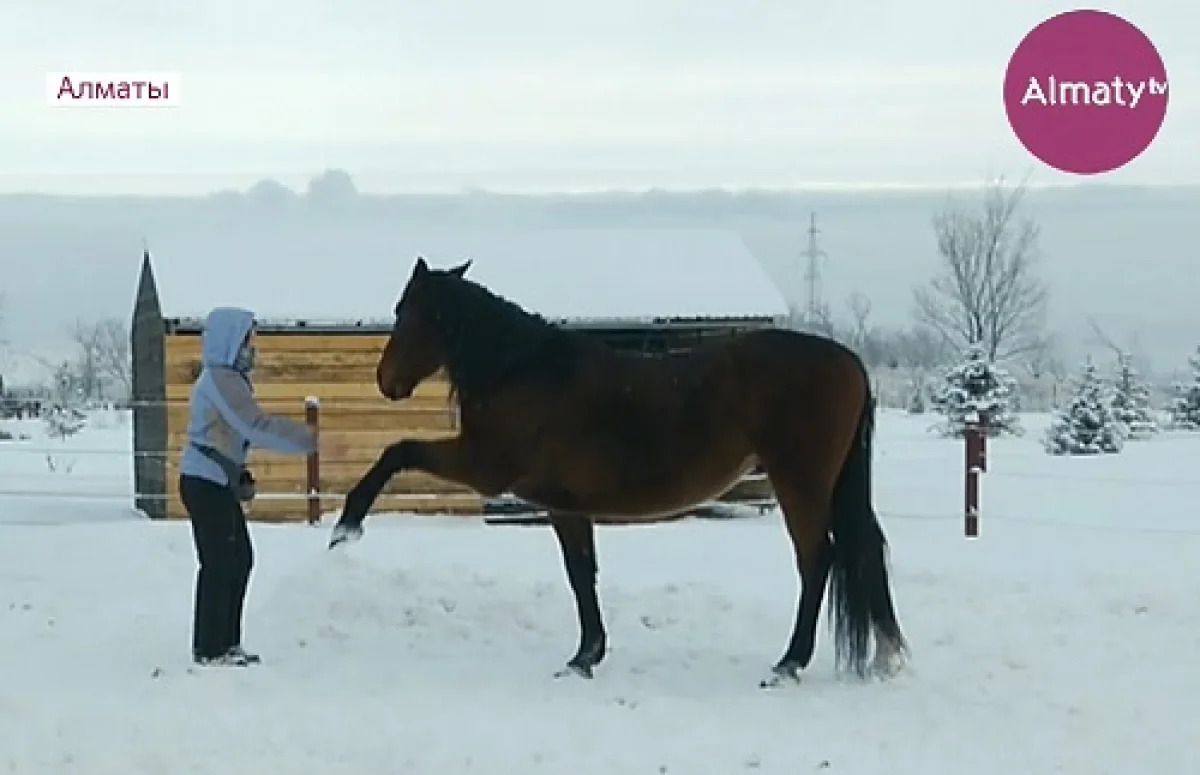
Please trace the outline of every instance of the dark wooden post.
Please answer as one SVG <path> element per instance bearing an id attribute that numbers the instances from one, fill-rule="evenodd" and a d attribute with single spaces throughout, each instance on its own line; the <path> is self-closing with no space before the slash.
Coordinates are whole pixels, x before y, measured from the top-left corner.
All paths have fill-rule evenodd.
<path id="1" fill-rule="evenodd" d="M 981 417 L 978 427 L 978 442 L 977 463 L 980 473 L 987 473 L 988 469 L 987 461 L 988 457 L 987 448 L 988 448 L 989 426 L 988 416 L 985 412 Z"/>
<path id="2" fill-rule="evenodd" d="M 318 440 L 317 449 L 307 457 L 306 477 L 307 509 L 308 524 L 313 525 L 320 521 L 321 514 L 320 483 L 320 451 L 319 446 L 320 406 L 319 398 L 312 396 L 305 399 L 305 421 Z"/>
<path id="3" fill-rule="evenodd" d="M 980 477 L 986 470 L 986 426 L 977 418 L 969 421 L 966 425 L 964 435 L 965 464 L 964 509 L 964 535 L 969 538 L 977 538 L 979 534 Z"/>
<path id="4" fill-rule="evenodd" d="M 167 494 L 168 412 L 166 401 L 166 373 L 165 358 L 166 330 L 149 253 L 144 251 L 130 331 L 132 378 L 130 395 L 133 419 L 133 456 L 135 507 L 152 519 L 164 519 L 168 512 Z"/>

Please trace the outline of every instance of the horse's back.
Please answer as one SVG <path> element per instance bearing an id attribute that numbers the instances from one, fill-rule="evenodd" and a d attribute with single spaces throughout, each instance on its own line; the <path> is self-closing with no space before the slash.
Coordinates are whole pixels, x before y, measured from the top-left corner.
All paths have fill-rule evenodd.
<path id="1" fill-rule="evenodd" d="M 737 334 L 729 339 L 730 346 L 740 351 L 767 358 L 784 358 L 786 363 L 798 369 L 821 366 L 833 362 L 847 361 L 858 363 L 858 357 L 854 351 L 842 343 L 825 335 L 780 328 L 771 328 Z"/>
<path id="2" fill-rule="evenodd" d="M 834 385 L 842 388 L 866 384 L 866 370 L 854 351 L 833 339 L 815 334 L 772 328 L 739 333 L 683 351 L 655 354 L 631 353 L 605 348 L 590 349 L 585 357 L 578 358 L 571 383 L 558 394 L 571 404 L 572 411 L 581 408 L 579 403 L 593 403 L 616 409 L 621 414 L 655 413 L 667 420 L 673 416 L 696 419 L 709 411 L 738 414 L 737 408 L 749 401 L 764 401 L 771 394 L 786 394 L 791 397 L 815 385 Z"/>
<path id="3" fill-rule="evenodd" d="M 768 329 L 737 334 L 684 351 L 658 355 L 609 352 L 578 372 L 581 381 L 557 395 L 558 417 L 564 424 L 577 427 L 600 448 L 610 449 L 614 455 L 667 461 L 724 451 L 718 458 L 728 458 L 740 466 L 744 455 L 778 419 L 791 418 L 801 423 L 838 402 L 859 401 L 867 387 L 865 372 L 854 352 L 832 339 L 783 329 Z"/>
<path id="4" fill-rule="evenodd" d="M 679 353 L 648 355 L 626 353 L 585 343 L 567 357 L 553 376 L 520 382 L 506 394 L 504 404 L 490 402 L 487 413 L 494 431 L 503 425 L 504 455 L 519 471 L 513 492 L 546 507 L 615 515 L 650 517 L 675 512 L 723 493 L 754 465 L 765 444 L 808 423 L 817 421 L 829 408 L 830 389 L 856 366 L 836 342 L 794 332 L 769 330 L 735 335 Z"/>
<path id="5" fill-rule="evenodd" d="M 865 368 L 859 356 L 844 344 L 826 336 L 786 329 L 765 329 L 739 334 L 707 347 L 712 355 L 725 361 L 728 372 L 727 379 L 736 383 L 741 393 L 749 399 L 760 402 L 783 400 L 794 401 L 798 394 L 828 388 L 844 389 L 866 388 L 868 381 Z"/>

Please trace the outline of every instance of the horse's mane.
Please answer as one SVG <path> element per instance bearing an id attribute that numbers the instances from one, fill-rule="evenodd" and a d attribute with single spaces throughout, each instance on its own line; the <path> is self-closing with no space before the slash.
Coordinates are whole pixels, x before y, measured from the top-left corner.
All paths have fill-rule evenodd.
<path id="1" fill-rule="evenodd" d="M 449 274 L 439 273 L 431 276 L 428 286 L 433 320 L 442 344 L 446 369 L 453 397 L 459 400 L 482 397 L 513 377 L 560 379 L 573 364 L 571 356 L 577 346 L 578 336 L 467 279 Z"/>

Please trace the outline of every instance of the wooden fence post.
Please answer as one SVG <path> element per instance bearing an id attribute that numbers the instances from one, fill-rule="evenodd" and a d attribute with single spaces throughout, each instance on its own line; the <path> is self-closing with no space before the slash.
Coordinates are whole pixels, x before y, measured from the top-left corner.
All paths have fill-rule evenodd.
<path id="1" fill-rule="evenodd" d="M 979 525 L 980 475 L 986 471 L 986 428 L 980 419 L 972 419 L 966 423 L 964 435 L 965 462 L 964 505 L 964 535 L 969 538 L 977 538 L 979 534 Z"/>
<path id="2" fill-rule="evenodd" d="M 309 526 L 316 524 L 320 521 L 321 513 L 320 484 L 320 451 L 319 447 L 320 409 L 320 402 L 318 397 L 310 396 L 305 399 L 305 421 L 317 439 L 317 449 L 307 456 L 306 477 L 307 507 L 307 518 Z"/>

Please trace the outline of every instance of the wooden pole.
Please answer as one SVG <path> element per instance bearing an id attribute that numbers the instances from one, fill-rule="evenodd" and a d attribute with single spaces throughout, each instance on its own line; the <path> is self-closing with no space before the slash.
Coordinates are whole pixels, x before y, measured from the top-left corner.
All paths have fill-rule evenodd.
<path id="1" fill-rule="evenodd" d="M 145 249 L 130 328 L 130 348 L 133 449 L 135 453 L 167 452 L 170 422 L 166 401 L 166 358 L 167 334 L 150 255 Z M 178 499 L 165 500 L 168 489 L 167 455 L 134 454 L 133 464 L 135 507 L 153 519 L 165 519 L 171 510 L 170 506 L 179 506 Z"/>
<path id="2" fill-rule="evenodd" d="M 977 466 L 981 474 L 986 473 L 988 469 L 987 462 L 988 455 L 987 454 L 988 430 L 989 425 L 987 415 L 983 414 L 978 427 Z"/>
<path id="3" fill-rule="evenodd" d="M 967 538 L 977 538 L 979 534 L 979 518 L 980 476 L 986 469 L 985 439 L 986 435 L 982 426 L 976 419 L 966 424 L 964 436 L 965 463 L 964 502 L 964 533 Z"/>
<path id="4" fill-rule="evenodd" d="M 320 484 L 320 452 L 319 448 L 320 406 L 319 398 L 310 395 L 305 401 L 305 421 L 318 440 L 317 449 L 307 456 L 306 465 L 307 518 L 308 524 L 313 525 L 320 521 L 321 513 Z"/>

